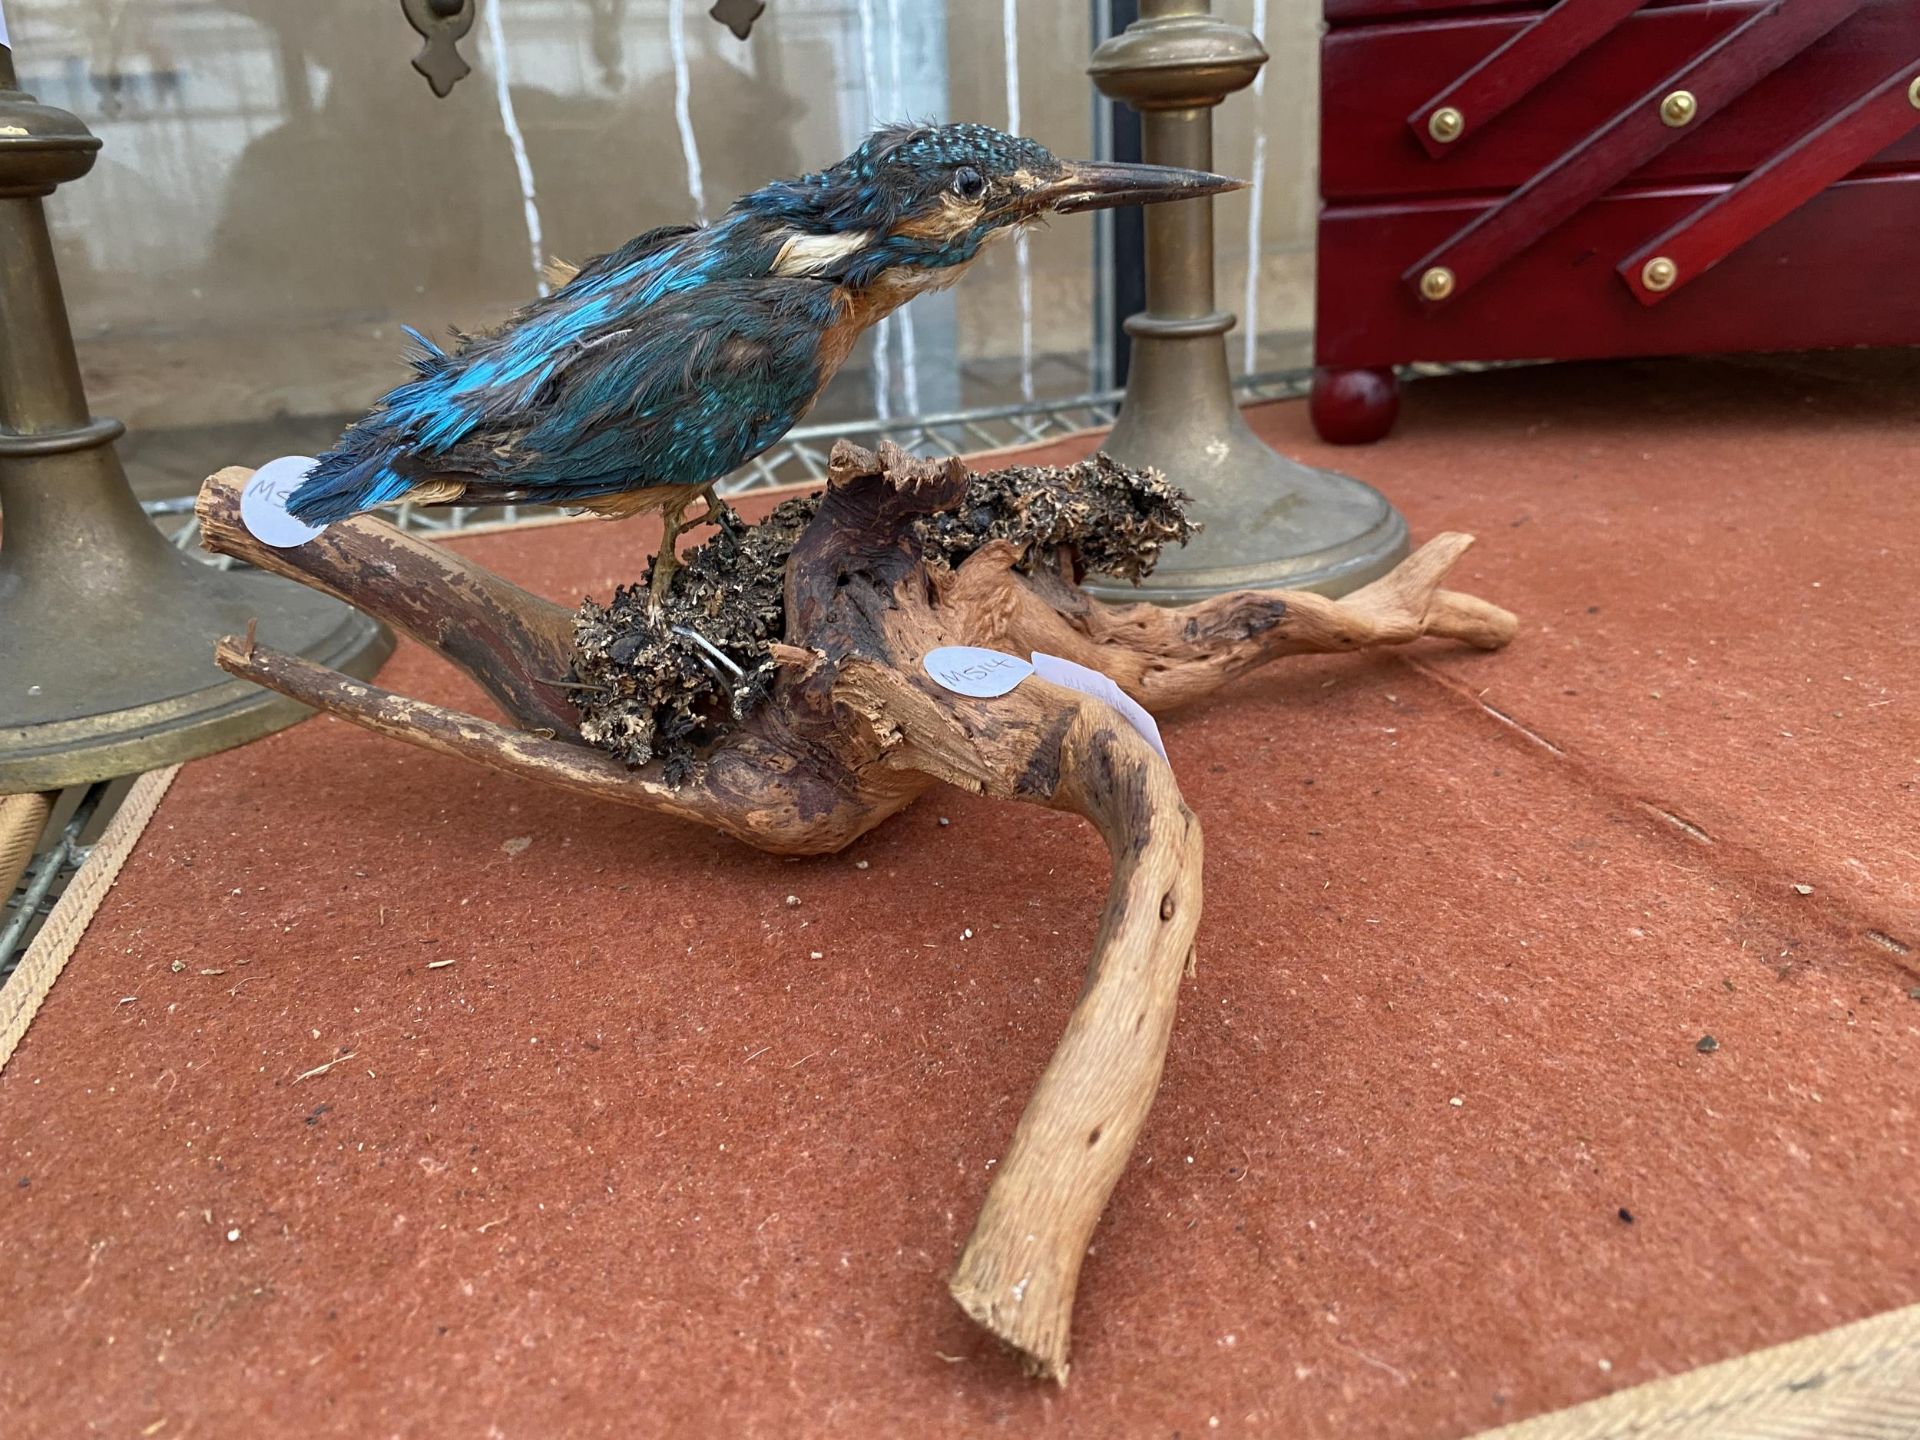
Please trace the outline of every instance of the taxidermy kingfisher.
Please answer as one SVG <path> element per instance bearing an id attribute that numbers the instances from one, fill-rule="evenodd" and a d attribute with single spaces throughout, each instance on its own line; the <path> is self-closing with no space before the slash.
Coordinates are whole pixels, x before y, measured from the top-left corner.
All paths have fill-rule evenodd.
<path id="1" fill-rule="evenodd" d="M 953 284 L 990 241 L 1054 214 L 1200 197 L 1240 187 L 1241 182 L 1199 171 L 1135 164 L 1061 161 L 1039 144 L 978 124 L 885 126 L 828 170 L 772 183 L 742 198 L 712 225 L 656 228 L 580 268 L 554 293 L 527 306 L 494 332 L 458 338 L 450 352 L 418 335 L 413 378 L 390 392 L 328 452 L 289 498 L 288 511 L 309 524 L 330 523 L 382 504 L 548 503 L 622 516 L 659 509 L 665 526 L 650 591 L 657 611 L 676 567 L 675 542 L 693 499 L 704 498 L 707 521 L 719 515 L 714 483 L 775 444 L 808 411 L 864 330 L 918 293 Z"/>

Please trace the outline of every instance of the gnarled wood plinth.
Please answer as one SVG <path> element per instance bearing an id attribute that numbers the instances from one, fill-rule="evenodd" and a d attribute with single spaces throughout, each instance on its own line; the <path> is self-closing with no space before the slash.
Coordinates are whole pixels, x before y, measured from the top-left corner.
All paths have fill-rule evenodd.
<path id="1" fill-rule="evenodd" d="M 225 669 L 382 734 L 576 791 L 709 825 L 776 854 L 836 851 L 901 809 L 935 782 L 1084 815 L 1107 840 L 1114 864 L 1107 905 L 1082 994 L 1005 1152 L 950 1284 L 966 1313 L 1017 1349 L 1034 1373 L 1065 1381 L 1074 1290 L 1090 1237 L 1138 1135 L 1158 1084 L 1182 974 L 1190 968 L 1201 909 L 1201 832 L 1165 759 L 1109 704 L 1031 677 L 1004 697 L 976 700 L 940 688 L 921 667 L 928 651 L 956 643 L 1052 653 L 1102 671 L 1155 713 L 1199 701 L 1233 677 L 1279 656 L 1404 643 L 1429 635 L 1497 649 L 1515 633 L 1512 614 L 1439 585 L 1470 539 L 1442 534 L 1381 580 L 1338 601 L 1307 593 L 1241 593 L 1178 609 L 1098 604 L 1076 588 L 1070 550 L 1028 556 L 1007 540 L 989 541 L 952 567 L 923 553 L 915 523 L 959 503 L 970 477 L 959 461 L 922 461 L 886 445 L 877 455 L 842 443 L 831 456 L 827 493 L 787 560 L 784 639 L 773 648 L 779 669 L 768 698 L 706 751 L 682 784 L 668 784 L 659 762 L 635 768 L 582 741 L 570 696 L 572 613 L 371 517 L 348 520 L 294 550 L 262 546 L 239 521 L 246 470 L 225 470 L 205 483 L 198 506 L 208 547 L 341 597 L 455 662 L 494 698 L 514 723 L 506 726 L 400 696 L 233 636 L 219 644 Z"/>

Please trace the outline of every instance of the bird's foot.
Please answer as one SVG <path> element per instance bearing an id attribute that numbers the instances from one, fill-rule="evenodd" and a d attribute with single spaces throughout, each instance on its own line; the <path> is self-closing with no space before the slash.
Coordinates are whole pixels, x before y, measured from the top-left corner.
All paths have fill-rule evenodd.
<path id="1" fill-rule="evenodd" d="M 673 579 L 679 565 L 672 541 L 664 542 L 654 561 L 649 588 L 649 608 L 652 615 L 657 618 L 663 613 L 666 600 L 671 591 Z"/>
<path id="2" fill-rule="evenodd" d="M 690 500 L 683 499 L 662 509 L 663 534 L 653 563 L 650 586 L 650 613 L 657 619 L 661 614 L 667 597 L 671 590 L 673 577 L 679 566 L 677 551 L 678 538 L 685 526 L 685 512 Z"/>

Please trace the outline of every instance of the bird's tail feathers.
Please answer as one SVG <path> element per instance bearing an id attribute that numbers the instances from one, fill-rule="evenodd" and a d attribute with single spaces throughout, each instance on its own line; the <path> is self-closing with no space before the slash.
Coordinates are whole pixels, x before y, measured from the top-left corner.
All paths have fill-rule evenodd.
<path id="1" fill-rule="evenodd" d="M 330 525 L 382 504 L 401 498 L 415 482 L 394 473 L 389 464 L 389 455 L 385 448 L 360 454 L 344 445 L 324 455 L 288 499 L 287 510 L 297 519 L 312 525 Z"/>
<path id="2" fill-rule="evenodd" d="M 413 326 L 401 325 L 402 329 L 418 348 L 407 357 L 408 362 L 420 378 L 428 378 L 438 373 L 445 365 L 450 357 L 442 347 Z"/>

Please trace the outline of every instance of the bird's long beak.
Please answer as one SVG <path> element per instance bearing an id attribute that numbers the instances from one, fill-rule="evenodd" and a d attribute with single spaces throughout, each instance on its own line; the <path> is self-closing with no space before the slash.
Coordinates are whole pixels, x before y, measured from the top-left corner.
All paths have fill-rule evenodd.
<path id="1" fill-rule="evenodd" d="M 1068 161 L 1062 173 L 1027 192 L 1022 201 L 1035 210 L 1048 210 L 1060 214 L 1198 198 L 1244 188 L 1247 182 L 1207 172 L 1173 167 L 1119 162 Z"/>

